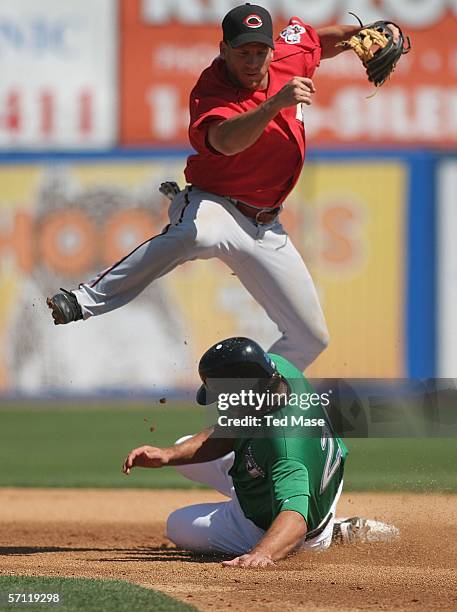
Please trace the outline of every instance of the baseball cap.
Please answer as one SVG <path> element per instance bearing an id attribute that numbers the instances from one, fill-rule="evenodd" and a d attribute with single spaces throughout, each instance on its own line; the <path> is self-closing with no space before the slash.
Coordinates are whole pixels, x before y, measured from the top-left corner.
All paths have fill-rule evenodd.
<path id="1" fill-rule="evenodd" d="M 247 3 L 236 7 L 227 13 L 222 22 L 223 38 L 228 45 L 234 48 L 250 42 L 257 42 L 265 44 L 274 50 L 273 33 L 273 27 L 271 15 L 265 8 L 257 5 Z"/>

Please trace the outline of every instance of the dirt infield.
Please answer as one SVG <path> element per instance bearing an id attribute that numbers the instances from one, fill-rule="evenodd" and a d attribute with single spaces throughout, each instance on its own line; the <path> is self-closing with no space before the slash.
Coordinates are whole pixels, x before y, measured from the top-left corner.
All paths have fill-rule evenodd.
<path id="1" fill-rule="evenodd" d="M 155 588 L 204 610 L 232 611 L 237 609 L 290 611 L 295 610 L 457 610 L 457 496 L 397 494 L 345 494 L 339 506 L 339 515 L 361 515 L 382 519 L 400 526 L 402 537 L 396 545 L 379 544 L 335 547 L 322 553 L 303 553 L 278 564 L 275 568 L 259 570 L 225 569 L 218 561 L 198 558 L 167 545 L 163 535 L 165 518 L 170 511 L 183 505 L 220 499 L 219 495 L 208 491 L 77 490 L 0 489 L 0 573 L 8 575 L 39 575 L 122 579 L 148 587 Z"/>

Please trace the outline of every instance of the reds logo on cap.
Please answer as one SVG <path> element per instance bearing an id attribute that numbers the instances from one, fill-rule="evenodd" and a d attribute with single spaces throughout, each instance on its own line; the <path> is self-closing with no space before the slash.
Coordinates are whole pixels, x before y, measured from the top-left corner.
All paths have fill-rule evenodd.
<path id="1" fill-rule="evenodd" d="M 243 22 L 247 27 L 252 28 L 260 28 L 263 24 L 262 20 L 259 15 L 255 14 L 249 14 L 243 21 Z"/>

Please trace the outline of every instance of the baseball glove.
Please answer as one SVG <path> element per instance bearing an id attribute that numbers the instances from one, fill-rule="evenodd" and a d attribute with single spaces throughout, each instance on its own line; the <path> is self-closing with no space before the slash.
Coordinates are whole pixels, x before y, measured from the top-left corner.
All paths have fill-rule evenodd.
<path id="1" fill-rule="evenodd" d="M 376 87 L 380 86 L 389 78 L 401 56 L 409 52 L 411 48 L 409 36 L 405 38 L 401 30 L 398 25 L 387 21 L 378 21 L 372 24 L 364 26 L 358 17 L 362 29 L 348 40 L 338 43 L 337 46 L 341 46 L 353 49 L 360 59 L 365 67 L 369 81 L 374 83 Z M 395 26 L 399 32 L 398 38 L 394 40 L 394 34 L 388 24 Z"/>

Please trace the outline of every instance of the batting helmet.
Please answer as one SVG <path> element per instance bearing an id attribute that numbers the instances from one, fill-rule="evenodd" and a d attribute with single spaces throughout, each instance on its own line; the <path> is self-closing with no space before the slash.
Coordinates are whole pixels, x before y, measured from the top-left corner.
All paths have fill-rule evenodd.
<path id="1" fill-rule="evenodd" d="M 260 379 L 268 380 L 276 373 L 276 366 L 265 351 L 253 340 L 243 337 L 234 337 L 220 341 L 208 349 L 201 358 L 199 364 L 199 374 L 203 384 L 198 390 L 196 399 L 199 404 L 206 405 L 215 401 L 220 393 L 227 392 L 230 386 L 222 379 L 251 379 L 254 383 Z"/>

